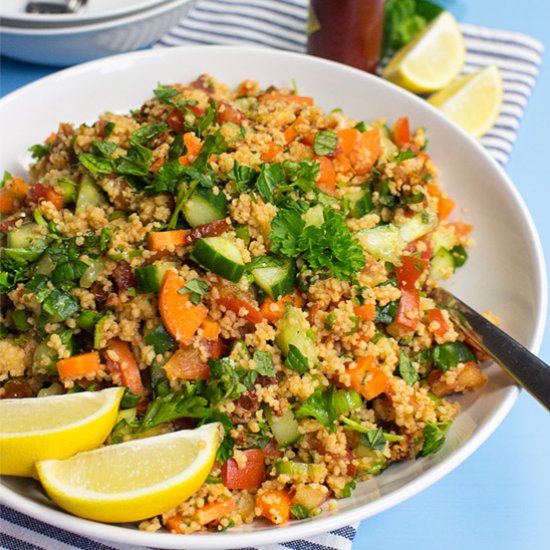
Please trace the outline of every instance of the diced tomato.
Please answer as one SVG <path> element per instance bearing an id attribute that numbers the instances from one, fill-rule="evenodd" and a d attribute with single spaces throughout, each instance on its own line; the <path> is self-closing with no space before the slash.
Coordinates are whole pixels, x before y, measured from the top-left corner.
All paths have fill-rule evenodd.
<path id="1" fill-rule="evenodd" d="M 167 118 L 167 123 L 171 130 L 178 134 L 183 132 L 184 124 L 184 119 L 182 111 L 180 109 L 174 108 L 170 113 Z"/>
<path id="2" fill-rule="evenodd" d="M 396 276 L 398 285 L 401 290 L 414 288 L 417 282 L 429 265 L 428 260 L 409 255 L 401 256 L 401 265 L 396 268 Z"/>
<path id="3" fill-rule="evenodd" d="M 409 122 L 408 117 L 400 117 L 395 123 L 392 133 L 393 141 L 400 147 L 411 143 L 411 135 Z"/>
<path id="4" fill-rule="evenodd" d="M 122 384 L 126 387 L 133 393 L 137 395 L 145 395 L 145 390 L 141 378 L 141 374 L 137 363 L 128 343 L 117 338 L 109 341 L 107 346 L 106 361 L 106 366 L 108 371 L 119 374 Z M 116 359 L 111 358 L 116 355 Z M 109 351 L 114 352 L 112 355 Z"/>
<path id="5" fill-rule="evenodd" d="M 420 293 L 418 289 L 414 288 L 410 290 L 401 290 L 402 295 L 400 300 L 398 310 L 394 322 L 399 328 L 409 331 L 415 331 L 418 325 L 420 313 Z"/>
<path id="6" fill-rule="evenodd" d="M 434 251 L 431 245 L 431 239 L 429 234 L 425 236 L 420 238 L 407 244 L 405 250 L 412 254 L 419 254 L 421 259 L 425 260 L 429 260 L 434 256 Z"/>
<path id="7" fill-rule="evenodd" d="M 260 449 L 249 449 L 241 452 L 246 456 L 246 463 L 241 469 L 235 459 L 230 459 L 225 462 L 222 467 L 222 480 L 225 486 L 231 490 L 245 490 L 258 488 L 264 480 L 265 476 L 265 463 L 264 452 Z"/>
<path id="8" fill-rule="evenodd" d="M 229 122 L 239 125 L 243 123 L 247 118 L 243 112 L 226 102 L 222 102 L 218 105 L 217 112 L 217 122 L 221 124 Z"/>
<path id="9" fill-rule="evenodd" d="M 59 211 L 63 206 L 64 200 L 64 196 L 53 189 L 46 186 L 38 182 L 32 184 L 29 190 L 28 196 L 28 200 L 32 205 L 33 203 L 37 204 L 43 200 L 51 201 Z"/>

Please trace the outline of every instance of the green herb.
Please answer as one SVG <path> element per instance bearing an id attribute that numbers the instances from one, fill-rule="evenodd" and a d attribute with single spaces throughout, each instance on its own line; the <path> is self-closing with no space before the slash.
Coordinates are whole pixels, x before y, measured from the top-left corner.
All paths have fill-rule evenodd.
<path id="1" fill-rule="evenodd" d="M 382 47 L 382 57 L 400 48 L 411 41 L 426 25 L 430 21 L 443 11 L 441 7 L 427 0 L 387 0 L 385 6 L 385 14 Z"/>
<path id="2" fill-rule="evenodd" d="M 214 404 L 228 400 L 237 400 L 248 388 L 254 380 L 257 375 L 256 371 L 250 371 L 243 369 L 237 369 L 233 360 L 227 357 L 220 359 L 209 359 L 208 364 L 210 368 L 210 377 L 212 382 L 206 389 L 205 393 L 209 400 Z"/>
<path id="3" fill-rule="evenodd" d="M 139 403 L 142 397 L 141 395 L 132 393 L 127 387 L 125 389 L 120 405 L 120 409 L 126 409 L 134 407 Z"/>
<path id="4" fill-rule="evenodd" d="M 273 360 L 272 356 L 269 352 L 261 351 L 254 351 L 253 359 L 256 365 L 256 372 L 261 376 L 268 376 L 270 377 L 275 376 L 275 372 Z"/>
<path id="5" fill-rule="evenodd" d="M 325 327 L 327 330 L 331 330 L 333 327 L 336 320 L 334 313 L 330 313 L 327 317 L 325 323 Z"/>
<path id="6" fill-rule="evenodd" d="M 173 99 L 181 93 L 177 90 L 163 85 L 158 82 L 157 87 L 154 91 L 155 97 L 164 103 L 173 106 L 175 106 Z"/>
<path id="7" fill-rule="evenodd" d="M 153 346 L 154 350 L 156 354 L 162 354 L 173 349 L 177 342 L 165 329 L 164 325 L 161 324 L 146 334 L 144 339 L 146 344 Z"/>
<path id="8" fill-rule="evenodd" d="M 183 288 L 178 291 L 179 294 L 190 294 L 190 300 L 195 306 L 201 302 L 201 298 L 207 293 L 209 289 L 209 285 L 204 281 L 197 279 L 192 279 L 187 282 Z"/>
<path id="9" fill-rule="evenodd" d="M 136 142 L 141 144 L 149 141 L 161 133 L 167 130 L 169 128 L 165 122 L 153 122 L 143 126 L 137 130 L 132 133 L 131 138 Z"/>
<path id="10" fill-rule="evenodd" d="M 113 161 L 115 172 L 122 175 L 141 176 L 146 176 L 149 172 L 149 168 L 153 154 L 151 150 L 145 147 L 131 137 L 131 146 L 125 155 L 120 157 Z"/>
<path id="11" fill-rule="evenodd" d="M 367 130 L 367 127 L 365 123 L 366 122 L 360 121 L 353 127 L 363 133 L 364 132 Z"/>
<path id="12" fill-rule="evenodd" d="M 280 210 L 272 222 L 272 229 L 270 236 L 273 251 L 289 257 L 299 257 L 304 260 L 308 268 L 319 273 L 323 276 L 333 276 L 343 280 L 352 278 L 365 264 L 364 254 L 355 236 L 353 236 L 346 224 L 343 215 L 329 207 L 324 209 L 324 222 L 320 227 L 312 226 L 305 227 L 305 223 L 298 212 L 291 210 Z"/>
<path id="13" fill-rule="evenodd" d="M 233 425 L 228 415 L 217 410 L 211 410 L 209 414 L 201 423 L 221 422 L 224 430 L 224 438 L 216 454 L 216 460 L 221 464 L 225 463 L 227 460 L 233 456 L 234 442 L 229 434 L 233 426 Z"/>
<path id="14" fill-rule="evenodd" d="M 314 139 L 314 150 L 315 154 L 321 156 L 330 154 L 335 152 L 336 150 L 338 139 L 338 134 L 333 131 L 328 130 L 326 131 L 320 131 L 315 134 Z"/>
<path id="15" fill-rule="evenodd" d="M 69 262 L 61 263 L 55 267 L 51 275 L 52 281 L 55 285 L 67 281 L 72 281 L 81 278 L 89 266 L 85 263 L 79 260 L 74 260 Z"/>
<path id="16" fill-rule="evenodd" d="M 222 135 L 218 132 L 207 135 L 204 140 L 199 154 L 192 166 L 195 169 L 199 172 L 204 173 L 208 170 L 208 159 L 213 155 L 219 154 L 223 152 L 227 149 L 227 144 Z M 201 179 L 201 184 L 203 183 Z"/>
<path id="17" fill-rule="evenodd" d="M 210 126 L 215 123 L 217 114 L 217 109 L 216 104 L 213 99 L 209 99 L 209 105 L 205 113 L 196 127 L 196 131 L 197 135 L 202 137 Z"/>
<path id="18" fill-rule="evenodd" d="M 12 180 L 13 178 L 12 174 L 9 171 L 5 170 L 2 178 L 0 181 L 0 189 L 4 187 L 7 182 Z"/>
<path id="19" fill-rule="evenodd" d="M 393 162 L 397 163 L 417 157 L 417 153 L 414 151 L 409 147 L 409 148 L 399 150 L 398 152 L 392 160 Z"/>
<path id="20" fill-rule="evenodd" d="M 42 303 L 42 310 L 55 322 L 60 322 L 66 320 L 74 314 L 80 309 L 79 302 L 74 296 L 62 290 L 55 288 L 49 292 L 47 296 Z"/>
<path id="21" fill-rule="evenodd" d="M 9 292 L 19 283 L 23 281 L 27 278 L 26 275 L 28 269 L 26 262 L 19 262 L 11 258 L 7 254 L 2 254 L 0 257 L 0 296 Z"/>
<path id="22" fill-rule="evenodd" d="M 260 174 L 256 182 L 256 187 L 260 196 L 264 201 L 272 203 L 274 202 L 274 191 L 278 184 L 283 184 L 286 180 L 284 169 L 280 163 L 275 163 L 271 164 L 264 164 L 261 168 Z"/>
<path id="23" fill-rule="evenodd" d="M 382 323 L 387 325 L 392 323 L 394 319 L 398 309 L 399 301 L 392 301 L 387 304 L 383 306 L 376 305 L 375 322 Z"/>
<path id="24" fill-rule="evenodd" d="M 222 481 L 221 477 L 217 476 L 208 475 L 205 481 L 205 483 L 210 484 L 217 484 L 222 483 Z"/>
<path id="25" fill-rule="evenodd" d="M 401 377 L 408 385 L 412 385 L 418 381 L 418 374 L 411 361 L 405 352 L 402 349 L 400 353 L 399 366 L 399 373 Z"/>
<path id="26" fill-rule="evenodd" d="M 174 139 L 170 145 L 169 150 L 167 156 L 168 161 L 178 161 L 179 157 L 183 155 L 184 153 L 183 134 L 177 134 Z"/>
<path id="27" fill-rule="evenodd" d="M 92 145 L 90 150 L 92 155 L 99 156 L 110 157 L 114 153 L 118 147 L 116 143 L 107 141 L 101 141 L 97 140 L 99 141 L 94 141 Z"/>
<path id="28" fill-rule="evenodd" d="M 315 511 L 301 504 L 296 504 L 290 507 L 290 511 L 294 518 L 299 519 L 304 519 L 312 517 L 316 515 Z"/>
<path id="29" fill-rule="evenodd" d="M 427 422 L 424 428 L 424 444 L 422 449 L 418 455 L 423 457 L 436 452 L 442 447 L 445 442 L 447 432 L 452 422 L 435 422 L 437 423 Z"/>
<path id="30" fill-rule="evenodd" d="M 351 481 L 346 483 L 344 487 L 342 492 L 342 496 L 343 498 L 347 498 L 351 497 L 352 491 L 356 489 L 357 483 L 353 480 Z"/>
<path id="31" fill-rule="evenodd" d="M 453 258 L 455 267 L 460 267 L 464 265 L 468 258 L 468 254 L 466 250 L 462 245 L 458 245 L 451 249 L 451 254 Z"/>
<path id="32" fill-rule="evenodd" d="M 28 148 L 28 151 L 31 152 L 32 158 L 35 159 L 39 160 L 48 155 L 50 151 L 48 146 L 40 144 L 35 144 Z"/>
<path id="33" fill-rule="evenodd" d="M 309 371 L 309 367 L 308 360 L 295 345 L 289 344 L 289 351 L 284 366 L 289 369 L 302 374 Z"/>
<path id="34" fill-rule="evenodd" d="M 471 361 L 475 361 L 475 356 L 471 349 L 465 344 L 461 342 L 451 342 L 435 346 L 433 350 L 433 356 L 434 366 L 445 372 L 450 368 L 457 366 L 459 363 L 463 363 Z"/>
<path id="35" fill-rule="evenodd" d="M 251 189 L 258 177 L 258 172 L 249 166 L 241 165 L 235 160 L 232 170 L 228 174 L 229 180 L 234 182 L 236 192 L 240 194 L 244 193 Z"/>
<path id="36" fill-rule="evenodd" d="M 115 127 L 115 123 L 110 121 L 105 124 L 105 125 L 103 129 L 103 136 L 105 137 L 109 137 L 112 133 Z"/>
<path id="37" fill-rule="evenodd" d="M 327 429 L 330 431 L 335 431 L 336 427 L 334 412 L 331 405 L 332 403 L 332 393 L 335 389 L 331 386 L 329 389 L 324 391 L 320 389 L 315 390 L 311 396 L 300 406 L 296 413 L 296 418 L 313 417 Z"/>
<path id="38" fill-rule="evenodd" d="M 361 321 L 360 317 L 354 315 L 350 317 L 350 320 L 353 321 L 354 325 L 351 330 L 347 332 L 346 335 L 347 336 L 354 334 L 358 331 L 360 325 L 360 321 Z"/>
<path id="39" fill-rule="evenodd" d="M 111 174 L 114 170 L 113 169 L 113 164 L 111 160 L 104 158 L 95 156 L 89 153 L 82 153 L 78 155 L 79 162 L 87 169 L 93 173 Z"/>

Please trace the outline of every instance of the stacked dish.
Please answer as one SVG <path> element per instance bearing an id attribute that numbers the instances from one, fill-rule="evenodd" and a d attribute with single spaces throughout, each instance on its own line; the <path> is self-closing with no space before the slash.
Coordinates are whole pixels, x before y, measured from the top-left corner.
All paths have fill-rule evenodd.
<path id="1" fill-rule="evenodd" d="M 23 61 L 56 66 L 67 66 L 114 54 L 140 49 L 149 45 L 157 40 L 172 27 L 189 11 L 195 0 L 92 0 L 84 3 L 83 7 L 73 13 L 26 13 L 27 0 L 3 0 L 0 6 L 0 38 L 2 55 Z M 66 4 L 61 0 L 57 0 L 49 4 Z"/>

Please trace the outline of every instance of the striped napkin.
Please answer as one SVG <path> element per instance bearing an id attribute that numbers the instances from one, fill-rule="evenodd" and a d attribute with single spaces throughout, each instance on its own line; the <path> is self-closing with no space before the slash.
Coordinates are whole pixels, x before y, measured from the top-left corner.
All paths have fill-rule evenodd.
<path id="1" fill-rule="evenodd" d="M 306 43 L 307 0 L 198 0 L 197 4 L 181 22 L 160 40 L 154 47 L 207 44 L 252 45 L 304 52 Z M 464 75 L 491 64 L 499 66 L 504 82 L 504 102 L 495 127 L 480 140 L 493 157 L 502 164 L 506 163 L 511 152 L 527 102 L 538 75 L 543 48 L 540 42 L 524 34 L 461 24 L 467 51 Z M 0 548 L 8 550 L 54 549 L 117 550 L 138 550 L 138 547 L 95 541 L 33 519 L 3 505 L 0 510 Z M 354 524 L 322 535 L 266 547 L 260 550 L 350 550 L 358 526 Z"/>

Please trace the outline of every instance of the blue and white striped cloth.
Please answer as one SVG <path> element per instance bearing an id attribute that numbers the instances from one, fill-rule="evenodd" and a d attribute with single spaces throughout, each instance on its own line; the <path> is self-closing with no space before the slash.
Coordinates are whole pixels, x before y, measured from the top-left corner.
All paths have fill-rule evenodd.
<path id="1" fill-rule="evenodd" d="M 251 45 L 277 48 L 304 53 L 306 44 L 307 0 L 199 0 L 196 5 L 180 23 L 160 40 L 157 46 L 172 46 L 206 44 Z M 480 140 L 498 162 L 505 165 L 512 150 L 528 99 L 535 84 L 541 62 L 543 47 L 538 40 L 521 33 L 491 29 L 461 23 L 467 51 L 464 75 L 491 64 L 499 66 L 504 84 L 504 100 L 500 115 L 493 129 Z"/>
<path id="2" fill-rule="evenodd" d="M 304 52 L 306 41 L 307 0 L 199 0 L 196 5 L 176 27 L 162 38 L 156 47 L 205 44 L 255 45 Z M 540 42 L 523 34 L 462 24 L 461 28 L 465 38 L 467 52 L 464 73 L 469 73 L 491 64 L 496 64 L 500 69 L 504 82 L 504 101 L 496 126 L 480 141 L 498 162 L 505 164 L 510 155 L 525 108 L 538 74 L 543 48 Z M 139 547 L 100 542 L 51 526 L 2 505 L 0 512 L 0 548 L 10 550 L 46 549 L 51 550 L 138 550 Z M 265 547 L 260 550 L 350 550 L 358 525 L 353 525 L 310 538 Z"/>

